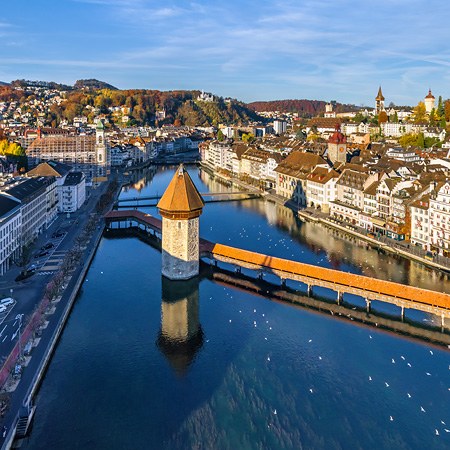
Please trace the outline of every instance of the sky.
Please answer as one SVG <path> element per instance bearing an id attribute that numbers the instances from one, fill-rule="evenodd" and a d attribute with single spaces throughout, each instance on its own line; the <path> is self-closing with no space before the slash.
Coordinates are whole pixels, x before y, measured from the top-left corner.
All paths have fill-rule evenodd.
<path id="1" fill-rule="evenodd" d="M 382 87 L 386 105 L 415 105 L 424 98 L 430 87 L 435 97 L 450 98 L 450 28 L 447 23 L 450 16 L 450 2 L 443 0 L 368 0 L 364 1 L 340 0 L 241 0 L 191 1 L 169 0 L 165 2 L 150 0 L 6 0 L 0 11 L 0 81 L 9 82 L 16 79 L 53 81 L 72 85 L 78 79 L 95 78 L 111 84 L 120 89 L 157 89 L 161 90 L 196 89 L 245 101 L 288 99 L 335 100 L 340 103 L 373 106 L 378 87 Z"/>

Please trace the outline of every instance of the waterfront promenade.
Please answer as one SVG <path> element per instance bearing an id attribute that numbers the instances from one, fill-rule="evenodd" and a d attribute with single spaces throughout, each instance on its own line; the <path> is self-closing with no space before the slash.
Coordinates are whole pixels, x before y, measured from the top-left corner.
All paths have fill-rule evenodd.
<path id="1" fill-rule="evenodd" d="M 30 340 L 33 344 L 30 350 L 30 355 L 25 358 L 19 354 L 20 363 L 26 362 L 18 379 L 6 381 L 12 385 L 3 390 L 8 397 L 8 408 L 0 424 L 6 429 L 5 437 L 2 436 L 2 449 L 10 448 L 14 440 L 16 427 L 20 416 L 32 406 L 34 396 L 46 369 L 77 295 L 83 279 L 95 252 L 103 231 L 103 222 L 98 220 L 98 225 L 93 231 L 83 251 L 79 264 L 75 265 L 65 280 L 64 288 L 60 295 L 51 301 L 42 311 L 42 324 L 36 333 L 32 333 Z M 91 218 L 98 201 L 106 188 L 105 184 L 92 191 L 86 203 L 80 210 L 69 217 L 61 215 L 52 227 L 35 244 L 36 248 L 46 242 L 52 230 L 64 229 L 66 234 L 57 248 L 62 252 L 67 252 L 73 248 L 84 227 Z M 14 285 L 14 297 L 22 311 L 24 307 L 29 307 L 29 313 L 23 312 L 28 317 L 35 308 L 40 307 L 45 287 L 57 272 L 53 271 L 47 272 L 38 271 L 30 278 L 18 283 L 13 280 L 19 268 L 8 272 L 2 281 L 4 289 Z M 19 335 L 18 339 L 24 340 L 25 334 Z M 24 331 L 28 324 L 24 320 Z M 25 341 L 21 344 L 23 349 Z M 97 220 L 101 217 L 97 215 Z"/>
<path id="2" fill-rule="evenodd" d="M 412 245 L 407 242 L 395 241 L 384 236 L 376 237 L 371 237 L 367 231 L 360 227 L 349 225 L 344 222 L 340 222 L 331 218 L 326 214 L 314 208 L 300 208 L 298 204 L 292 200 L 284 198 L 276 194 L 273 189 L 271 192 L 263 191 L 256 186 L 249 184 L 242 180 L 213 171 L 211 167 L 202 163 L 202 166 L 211 173 L 213 177 L 236 186 L 242 189 L 246 189 L 252 192 L 261 192 L 263 196 L 266 200 L 289 208 L 299 215 L 300 219 L 319 223 L 327 227 L 332 228 L 350 236 L 356 237 L 362 239 L 367 242 L 375 248 L 379 248 L 385 251 L 405 257 L 435 269 L 450 273 L 450 258 L 437 255 L 430 257 L 427 251 Z"/>

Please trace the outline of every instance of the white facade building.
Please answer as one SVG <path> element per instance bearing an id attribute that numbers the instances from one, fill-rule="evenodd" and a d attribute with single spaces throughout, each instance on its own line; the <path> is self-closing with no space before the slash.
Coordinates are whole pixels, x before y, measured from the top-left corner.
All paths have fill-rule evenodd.
<path id="1" fill-rule="evenodd" d="M 273 121 L 273 126 L 275 134 L 280 135 L 285 133 L 287 129 L 287 122 L 284 120 L 278 119 Z"/>
<path id="2" fill-rule="evenodd" d="M 306 189 L 306 197 L 308 206 L 320 209 L 325 213 L 329 212 L 330 202 L 335 201 L 336 184 L 339 174 L 331 169 L 321 167 L 317 167 L 307 176 Z"/>
<path id="3" fill-rule="evenodd" d="M 21 248 L 20 243 L 20 233 L 22 226 L 22 218 L 20 205 L 19 201 L 6 195 L 0 194 L 0 275 L 4 275 L 14 260 L 19 257 Z"/>
<path id="4" fill-rule="evenodd" d="M 86 190 L 85 175 L 81 172 L 72 172 L 67 175 L 63 187 L 62 185 L 61 202 L 61 211 L 65 213 L 69 213 L 77 211 L 83 204 L 86 198 Z"/>
<path id="5" fill-rule="evenodd" d="M 435 191 L 430 194 L 430 210 L 429 214 L 430 220 L 430 249 L 435 251 L 440 255 L 450 257 L 450 180 L 437 186 Z"/>
<path id="6" fill-rule="evenodd" d="M 405 149 L 401 147 L 396 147 L 392 148 L 389 148 L 386 153 L 387 157 L 407 163 L 414 163 L 418 162 L 422 160 L 420 156 L 415 153 L 415 151 L 409 149 Z"/>
<path id="7" fill-rule="evenodd" d="M 20 201 L 22 221 L 21 230 L 21 245 L 27 245 L 35 240 L 47 227 L 47 215 L 53 216 L 54 212 L 57 208 L 58 201 L 51 208 L 51 210 L 47 211 L 48 204 L 48 187 L 53 184 L 56 188 L 56 181 L 54 177 L 41 177 L 37 178 L 24 178 L 17 180 L 13 183 L 2 188 L 2 193 L 10 198 Z"/>
<path id="8" fill-rule="evenodd" d="M 429 195 L 425 195 L 410 205 L 411 223 L 411 242 L 413 245 L 417 245 L 429 251 L 429 242 L 430 238 L 429 229 L 430 224 L 429 219 L 430 214 L 429 205 Z"/>

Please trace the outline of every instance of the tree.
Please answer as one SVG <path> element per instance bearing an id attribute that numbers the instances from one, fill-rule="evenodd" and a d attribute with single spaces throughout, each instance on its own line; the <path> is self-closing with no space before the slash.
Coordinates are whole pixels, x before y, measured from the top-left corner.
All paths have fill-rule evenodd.
<path id="1" fill-rule="evenodd" d="M 305 131 L 299 128 L 296 133 L 296 139 L 304 140 L 306 139 L 306 135 Z"/>
<path id="2" fill-rule="evenodd" d="M 243 133 L 241 137 L 242 141 L 248 144 L 252 142 L 255 138 L 255 136 L 251 133 Z"/>
<path id="3" fill-rule="evenodd" d="M 378 116 L 378 124 L 384 123 L 388 121 L 388 117 L 386 111 L 384 111 L 384 110 L 380 112 Z"/>
<path id="4" fill-rule="evenodd" d="M 440 148 L 442 145 L 438 138 L 432 137 L 427 137 L 425 138 L 424 139 L 424 147 L 427 148 L 436 147 Z"/>
<path id="5" fill-rule="evenodd" d="M 450 121 L 450 100 L 447 99 L 444 104 L 444 111 L 446 123 Z"/>
<path id="6" fill-rule="evenodd" d="M 367 118 L 361 113 L 363 112 L 357 112 L 353 118 L 353 120 L 355 123 L 359 123 L 363 122 L 365 123 L 367 122 Z"/>
<path id="7" fill-rule="evenodd" d="M 418 104 L 414 109 L 413 111 L 412 118 L 414 123 L 418 124 L 427 122 L 427 117 L 426 110 L 424 102 L 420 101 Z"/>
<path id="8" fill-rule="evenodd" d="M 222 131 L 222 130 L 219 129 L 217 133 L 217 140 L 220 142 L 224 141 L 225 137 Z"/>
<path id="9" fill-rule="evenodd" d="M 444 103 L 442 97 L 443 96 L 439 96 L 438 102 L 437 113 L 438 119 L 439 121 L 446 116 L 445 115 Z"/>
<path id="10" fill-rule="evenodd" d="M 7 155 L 12 156 L 21 157 L 25 156 L 25 152 L 23 148 L 18 144 L 14 142 L 10 143 L 5 139 L 0 141 L 0 155 Z"/>
<path id="11" fill-rule="evenodd" d="M 430 113 L 429 118 L 429 122 L 430 126 L 436 126 L 438 118 L 437 117 L 436 110 L 433 108 Z"/>
<path id="12" fill-rule="evenodd" d="M 394 123 L 398 123 L 399 121 L 397 111 L 395 111 L 393 115 L 389 116 L 389 122 Z"/>
<path id="13" fill-rule="evenodd" d="M 409 133 L 405 134 L 399 138 L 399 143 L 402 147 L 417 146 L 418 146 L 419 136 L 418 134 L 414 133 Z M 424 140 L 423 137 L 423 133 L 419 133 L 422 134 L 422 145 Z"/>
<path id="14" fill-rule="evenodd" d="M 421 148 L 423 148 L 425 147 L 425 143 L 424 134 L 422 133 L 418 133 L 417 138 L 417 143 L 416 145 Z"/>

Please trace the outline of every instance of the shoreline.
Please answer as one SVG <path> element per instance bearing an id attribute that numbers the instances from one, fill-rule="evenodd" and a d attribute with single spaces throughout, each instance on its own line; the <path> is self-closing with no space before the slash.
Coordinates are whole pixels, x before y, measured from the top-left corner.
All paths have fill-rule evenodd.
<path id="1" fill-rule="evenodd" d="M 51 335 L 46 338 L 46 346 L 39 355 L 36 347 L 31 356 L 38 358 L 37 366 L 32 373 L 26 374 L 26 368 L 18 386 L 20 388 L 20 382 L 27 375 L 31 380 L 26 381 L 26 391 L 25 395 L 17 393 L 16 397 L 21 395 L 21 399 L 19 408 L 15 407 L 15 411 L 9 426 L 1 449 L 11 449 L 16 439 L 22 438 L 16 438 L 17 428 L 20 417 L 21 408 L 26 407 L 32 410 L 29 419 L 28 426 L 30 426 L 34 412 L 34 399 L 42 382 L 51 361 L 71 312 L 75 304 L 80 289 L 95 255 L 102 238 L 105 226 L 103 221 L 99 220 L 98 227 L 91 236 L 91 240 L 87 243 L 85 251 L 79 265 L 72 273 L 66 287 L 60 296 L 57 302 L 56 309 L 59 304 L 63 305 L 59 312 L 59 316 L 56 321 L 52 323 L 53 331 Z M 115 200 L 121 192 L 123 183 L 119 183 L 117 191 L 114 195 Z M 11 404 L 13 404 L 13 398 L 16 390 L 11 393 Z M 99 219 L 101 219 L 103 215 L 99 215 Z M 51 322 L 52 318 L 48 321 Z"/>
<path id="2" fill-rule="evenodd" d="M 319 214 L 307 208 L 301 209 L 294 205 L 292 201 L 286 199 L 276 194 L 266 192 L 259 189 L 233 177 L 228 177 L 215 171 L 209 164 L 200 161 L 200 167 L 204 169 L 214 177 L 216 177 L 228 183 L 234 184 L 246 189 L 261 192 L 265 200 L 284 206 L 290 209 L 302 220 L 321 224 L 328 228 L 331 228 L 360 239 L 370 244 L 374 248 L 378 248 L 414 261 L 420 263 L 429 268 L 441 271 L 446 274 L 450 274 L 450 267 L 435 261 L 427 259 L 410 251 L 399 244 L 382 242 L 379 240 L 368 236 L 355 230 L 333 221 L 329 218 L 323 217 L 324 213 Z"/>

